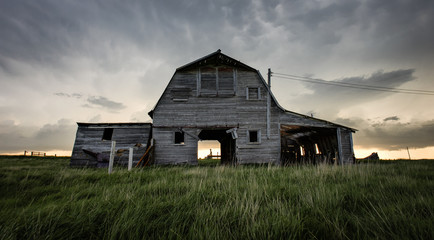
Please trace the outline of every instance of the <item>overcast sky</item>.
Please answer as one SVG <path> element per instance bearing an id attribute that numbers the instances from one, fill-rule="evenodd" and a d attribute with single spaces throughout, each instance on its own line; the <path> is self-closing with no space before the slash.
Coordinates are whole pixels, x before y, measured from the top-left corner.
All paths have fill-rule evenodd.
<path id="1" fill-rule="evenodd" d="M 11 153 L 36 150 L 70 153 L 74 142 L 77 122 L 150 122 L 147 112 L 152 109 L 177 67 L 220 49 L 226 54 L 261 71 L 265 78 L 268 67 L 275 72 L 343 82 L 398 88 L 434 90 L 434 0 L 403 0 L 389 1 L 367 0 L 350 1 L 346 0 L 216 1 L 126 1 L 104 0 L 99 1 L 41 0 L 0 0 L 0 153 Z M 361 157 L 373 151 L 379 151 L 380 157 L 388 158 L 407 157 L 407 146 L 415 158 L 434 157 L 434 96 L 415 95 L 352 89 L 300 82 L 272 77 L 272 89 L 280 104 L 287 109 L 345 125 L 359 130 L 354 136 L 356 156 Z"/>

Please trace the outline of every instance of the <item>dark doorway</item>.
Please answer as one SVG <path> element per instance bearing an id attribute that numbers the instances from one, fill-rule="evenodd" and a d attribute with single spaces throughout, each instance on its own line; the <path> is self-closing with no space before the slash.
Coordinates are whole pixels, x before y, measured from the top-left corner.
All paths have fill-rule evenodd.
<path id="1" fill-rule="evenodd" d="M 281 161 L 282 165 L 299 164 L 309 164 L 328 163 L 333 164 L 336 160 L 338 148 L 335 128 L 327 128 L 303 126 L 291 125 L 282 125 L 280 130 L 281 132 Z"/>
<path id="2" fill-rule="evenodd" d="M 225 132 L 229 129 L 205 129 L 200 132 L 199 137 L 202 140 L 217 140 L 220 144 L 220 145 L 221 164 L 235 164 L 236 162 L 235 149 L 235 139 L 233 139 L 231 134 Z"/>

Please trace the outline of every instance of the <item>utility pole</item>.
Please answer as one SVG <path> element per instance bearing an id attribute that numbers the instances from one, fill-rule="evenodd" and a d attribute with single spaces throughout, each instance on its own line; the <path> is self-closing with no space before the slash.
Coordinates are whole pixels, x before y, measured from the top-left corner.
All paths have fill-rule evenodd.
<path id="1" fill-rule="evenodd" d="M 268 87 L 267 104 L 267 139 L 270 139 L 270 126 L 271 110 L 270 111 L 271 105 L 271 72 L 272 74 L 270 67 L 268 70 Z"/>

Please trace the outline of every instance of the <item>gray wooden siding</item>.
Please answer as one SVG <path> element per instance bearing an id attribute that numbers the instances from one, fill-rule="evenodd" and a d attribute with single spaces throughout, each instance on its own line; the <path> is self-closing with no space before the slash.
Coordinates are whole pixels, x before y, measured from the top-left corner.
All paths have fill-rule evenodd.
<path id="1" fill-rule="evenodd" d="M 267 91 L 256 71 L 237 69 L 235 76 L 235 93 L 231 95 L 215 96 L 197 96 L 197 78 L 200 74 L 198 69 L 193 71 L 177 72 L 172 79 L 154 111 L 154 137 L 156 142 L 155 155 L 155 162 L 159 164 L 180 163 L 194 163 L 197 156 L 197 140 L 187 135 L 185 139 L 191 139 L 183 146 L 177 146 L 172 143 L 171 133 L 178 128 L 190 129 L 196 137 L 202 129 L 225 127 L 230 128 L 237 127 L 239 136 L 236 140 L 238 163 L 278 163 L 280 150 L 279 112 L 276 103 L 272 104 L 271 124 L 272 128 L 270 138 L 267 139 L 266 129 Z M 192 88 L 188 101 L 182 102 L 173 101 L 169 94 L 174 88 Z M 261 130 L 261 141 L 257 144 L 249 144 L 247 140 L 247 130 Z M 255 87 L 259 89 L 261 98 L 257 100 L 248 100 L 246 87 Z M 229 78 L 229 74 L 224 75 Z M 224 87 L 229 89 L 229 85 Z"/>
<path id="2" fill-rule="evenodd" d="M 116 141 L 116 149 L 117 153 L 115 157 L 115 163 L 122 165 L 126 165 L 128 161 L 129 148 L 133 147 L 134 151 L 133 162 L 137 162 L 146 150 L 147 145 L 151 131 L 151 124 L 131 125 L 108 125 L 102 124 L 98 126 L 79 125 L 77 130 L 76 137 L 71 158 L 71 166 L 97 166 L 97 159 L 88 154 L 83 151 L 84 149 L 95 153 L 102 154 L 105 158 L 110 155 L 111 141 L 102 140 L 104 129 L 108 128 L 112 128 L 113 130 L 112 140 Z"/>
<path id="3" fill-rule="evenodd" d="M 155 141 L 154 158 L 154 163 L 162 165 L 169 164 L 188 164 L 197 165 L 197 140 L 193 138 L 189 135 L 190 134 L 199 135 L 197 131 L 192 129 L 182 129 L 189 134 L 185 134 L 184 135 L 184 144 L 174 144 L 174 133 L 180 130 L 177 128 L 153 128 L 153 137 Z"/>

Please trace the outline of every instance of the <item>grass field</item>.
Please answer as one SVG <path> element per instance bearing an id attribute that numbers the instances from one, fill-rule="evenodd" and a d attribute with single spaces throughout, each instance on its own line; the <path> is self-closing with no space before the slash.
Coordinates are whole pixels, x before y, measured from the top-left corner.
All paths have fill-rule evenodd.
<path id="1" fill-rule="evenodd" d="M 178 166 L 128 170 L 115 168 L 113 175 L 107 175 L 107 169 L 69 169 L 69 158 L 0 157 L 0 239 L 154 239 L 359 239 L 373 238 L 386 239 L 434 239 L 434 161 L 391 161 L 340 167 L 323 165 L 283 167 L 267 166 L 242 166 L 234 167 L 209 165 L 196 167 Z"/>

